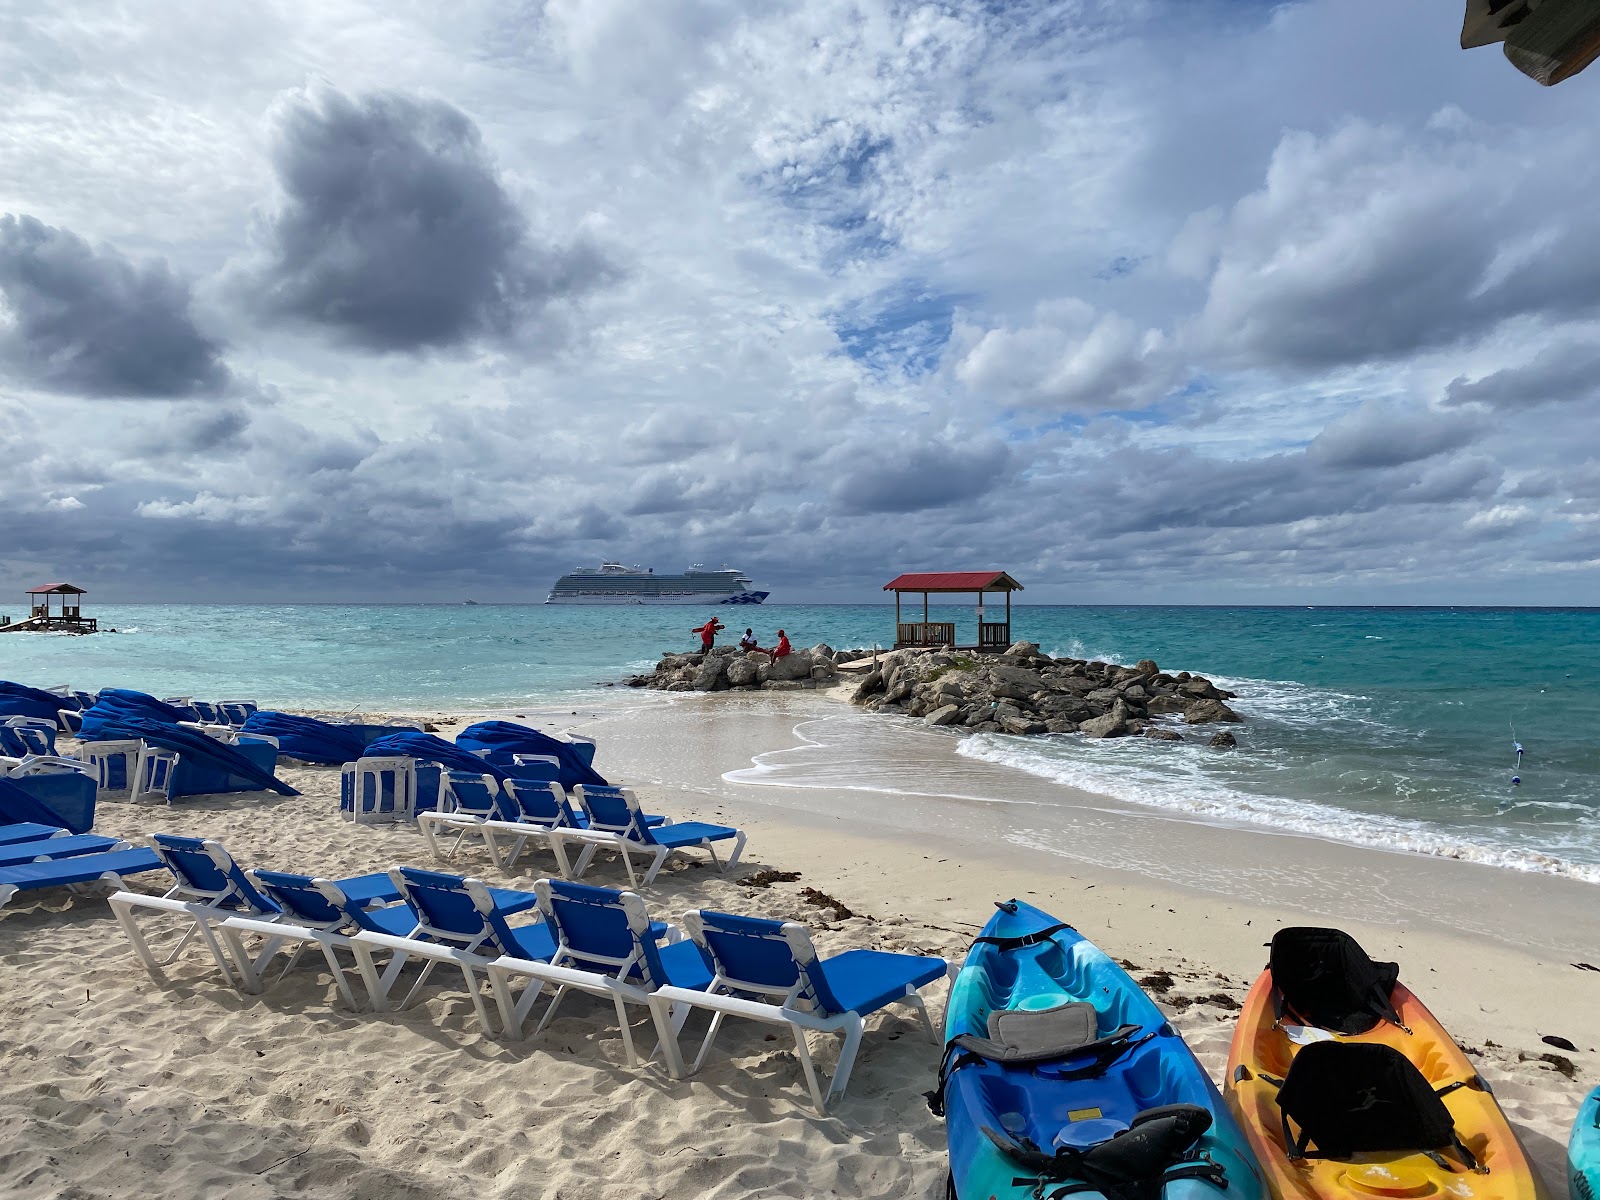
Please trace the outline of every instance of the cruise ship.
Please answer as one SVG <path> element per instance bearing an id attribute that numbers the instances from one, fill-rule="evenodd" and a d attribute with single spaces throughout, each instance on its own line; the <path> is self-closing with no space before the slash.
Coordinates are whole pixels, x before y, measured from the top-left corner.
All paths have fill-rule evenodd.
<path id="1" fill-rule="evenodd" d="M 761 604 L 771 593 L 750 590 L 751 580 L 734 568 L 707 570 L 697 563 L 680 575 L 656 575 L 651 568 L 627 567 L 617 562 L 605 562 L 598 568 L 581 568 L 559 578 L 546 596 L 546 604 L 675 604 Z"/>

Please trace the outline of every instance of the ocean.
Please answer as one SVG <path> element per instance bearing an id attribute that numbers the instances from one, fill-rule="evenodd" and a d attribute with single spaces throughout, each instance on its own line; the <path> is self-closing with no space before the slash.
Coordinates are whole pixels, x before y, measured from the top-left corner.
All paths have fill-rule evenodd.
<path id="1" fill-rule="evenodd" d="M 1128 663 L 1153 657 L 1164 670 L 1202 673 L 1237 693 L 1239 751 L 1212 751 L 1201 736 L 1184 743 L 961 735 L 959 754 L 1190 819 L 1273 829 L 1600 882 L 1600 609 L 1226 608 L 1142 606 L 1016 607 L 1012 632 L 1054 654 Z M 342 710 L 500 711 L 551 705 L 619 706 L 651 699 L 614 685 L 670 649 L 694 649 L 692 629 L 711 610 L 691 607 L 444 606 L 97 606 L 93 613 L 114 636 L 18 635 L 0 638 L 0 677 L 35 685 L 126 686 L 163 695 L 256 699 L 266 705 Z M 893 639 L 892 607 L 769 605 L 719 612 L 733 638 L 749 623 L 766 645 L 783 626 L 797 645 L 869 646 Z M 972 608 L 936 607 L 933 617 L 973 625 Z M 862 716 L 858 734 L 896 719 Z"/>

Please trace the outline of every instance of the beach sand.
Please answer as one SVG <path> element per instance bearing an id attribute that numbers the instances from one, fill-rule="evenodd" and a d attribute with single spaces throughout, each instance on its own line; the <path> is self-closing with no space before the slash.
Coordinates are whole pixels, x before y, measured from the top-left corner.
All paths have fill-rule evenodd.
<path id="1" fill-rule="evenodd" d="M 440 978 L 413 1010 L 380 1015 L 345 1012 L 327 976 L 305 965 L 262 996 L 242 997 L 224 985 L 204 951 L 193 947 L 158 982 L 135 962 L 102 899 L 56 893 L 0 911 L 0 1195 L 20 1197 L 531 1197 L 940 1196 L 945 1182 L 944 1130 L 925 1105 L 939 1055 L 904 1009 L 871 1019 L 848 1095 L 827 1119 L 810 1112 L 796 1059 L 762 1027 L 730 1025 L 701 1075 L 673 1082 L 656 1066 L 627 1070 L 609 1006 L 571 997 L 546 1033 L 518 1043 L 484 1037 L 458 980 Z M 742 867 L 727 878 L 698 865 L 669 870 L 645 894 L 654 914 L 667 919 L 698 905 L 805 921 L 824 953 L 858 945 L 959 957 L 996 900 L 1018 895 L 1070 921 L 1145 978 L 1166 971 L 1174 982 L 1157 998 L 1214 1076 L 1221 1078 L 1236 1005 L 1266 959 L 1263 944 L 1281 924 L 1333 919 L 1377 957 L 1399 959 L 1403 978 L 1473 1053 L 1557 1199 L 1565 1196 L 1563 1147 L 1580 1096 L 1599 1081 L 1600 974 L 1575 969 L 1572 945 L 1600 946 L 1586 884 L 1146 816 L 987 764 L 955 763 L 949 745 L 909 736 L 887 750 L 900 782 L 928 779 L 935 797 L 824 786 L 785 786 L 773 761 L 808 744 L 792 730 L 828 716 L 824 701 L 809 697 L 621 703 L 608 712 L 526 713 L 542 726 L 567 725 L 598 737 L 602 770 L 638 785 L 649 809 L 740 824 L 751 836 Z M 103 803 L 97 828 L 132 835 L 162 830 L 220 838 L 241 862 L 339 877 L 402 863 L 433 865 L 415 828 L 349 826 L 336 816 L 337 769 L 288 766 L 282 773 L 304 796 L 196 797 L 163 810 Z M 1083 821 L 1068 850 L 1014 844 L 1000 834 L 1039 785 Z M 545 859 L 508 878 L 468 850 L 453 867 L 500 885 L 527 886 Z M 1542 1058 L 1547 1033 L 1572 1039 L 1573 1079 Z M 736 880 L 768 866 L 800 878 L 751 889 Z M 1182 846 L 1185 874 L 1137 869 Z M 602 860 L 588 881 L 621 886 L 622 869 Z M 931 991 L 936 1019 L 948 991 L 942 982 Z"/>

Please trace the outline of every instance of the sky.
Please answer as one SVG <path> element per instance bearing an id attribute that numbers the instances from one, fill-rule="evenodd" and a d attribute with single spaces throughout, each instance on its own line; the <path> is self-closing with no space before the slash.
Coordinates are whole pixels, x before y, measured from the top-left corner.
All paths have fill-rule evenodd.
<path id="1" fill-rule="evenodd" d="M 1459 50 L 1459 0 L 1125 0 L 886 2 L 863 0 L 592 0 L 103 5 L 0 7 L 0 600 L 40 581 L 72 580 L 98 601 L 538 601 L 559 573 L 608 558 L 674 572 L 692 563 L 739 566 L 778 601 L 869 601 L 900 570 L 1006 568 L 1035 603 L 1600 603 L 1600 123 L 1600 68 L 1549 90 L 1518 74 L 1495 48 Z"/>

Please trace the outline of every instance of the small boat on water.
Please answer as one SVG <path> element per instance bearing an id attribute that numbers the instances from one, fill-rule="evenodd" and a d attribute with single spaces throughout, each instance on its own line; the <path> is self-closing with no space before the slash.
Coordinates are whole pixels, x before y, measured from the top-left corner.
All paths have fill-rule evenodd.
<path id="1" fill-rule="evenodd" d="M 947 1044 L 938 1089 L 929 1102 L 946 1116 L 950 1161 L 949 1195 L 960 1200 L 1039 1200 L 1103 1196 L 1110 1200 L 1263 1200 L 1263 1184 L 1247 1143 L 1200 1063 L 1153 1002 L 1105 952 L 1055 917 L 1019 900 L 1003 902 L 976 940 L 952 989 L 946 1023 Z"/>

